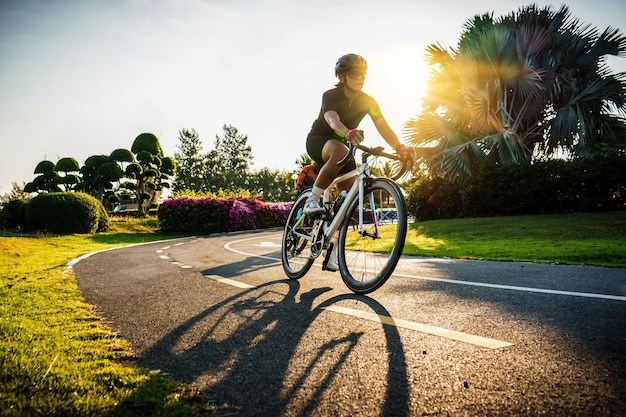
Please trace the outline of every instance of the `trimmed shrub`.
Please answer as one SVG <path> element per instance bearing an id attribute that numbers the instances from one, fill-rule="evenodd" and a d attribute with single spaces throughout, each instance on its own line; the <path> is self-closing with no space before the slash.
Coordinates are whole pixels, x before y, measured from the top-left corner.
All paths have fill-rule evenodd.
<path id="1" fill-rule="evenodd" d="M 407 208 L 418 220 L 509 215 L 525 215 L 626 210 L 626 155 L 587 159 L 577 159 L 572 161 L 554 160 L 529 164 L 506 165 L 480 171 L 462 184 L 453 183 L 438 177 L 432 178 L 420 177 L 412 185 L 407 198 Z"/>
<path id="2" fill-rule="evenodd" d="M 248 197 L 212 198 L 213 197 L 195 198 L 185 197 L 165 200 L 159 207 L 158 212 L 159 225 L 162 230 L 190 233 L 201 233 L 205 234 L 270 228 L 284 225 L 292 203 L 267 203 L 260 198 Z"/>
<path id="3" fill-rule="evenodd" d="M 41 194 L 31 200 L 26 209 L 26 225 L 28 230 L 58 234 L 75 233 L 94 233 L 109 230 L 109 219 L 106 211 L 99 200 L 92 196 L 84 193 L 70 192 L 53 193 Z"/>
<path id="4" fill-rule="evenodd" d="M 0 213 L 0 228 L 4 229 L 25 228 L 25 208 L 29 201 L 25 199 L 14 199 L 4 204 Z"/>

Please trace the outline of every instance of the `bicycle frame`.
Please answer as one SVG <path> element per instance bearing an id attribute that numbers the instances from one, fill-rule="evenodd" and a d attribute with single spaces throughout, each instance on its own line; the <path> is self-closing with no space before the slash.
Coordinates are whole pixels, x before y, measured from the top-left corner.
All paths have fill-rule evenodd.
<path id="1" fill-rule="evenodd" d="M 369 166 L 367 162 L 364 158 L 359 167 L 352 171 L 342 175 L 334 179 L 328 188 L 335 186 L 335 185 L 351 178 L 356 177 L 355 181 L 345 197 L 344 202 L 350 202 L 358 192 L 359 200 L 359 207 L 363 207 L 363 200 L 365 193 L 365 181 L 369 176 Z M 323 234 L 323 248 L 326 248 L 329 239 L 339 228 L 347 216 L 348 204 L 342 204 L 338 212 L 334 215 L 332 220 Z M 307 240 L 313 244 L 318 235 L 317 231 L 310 236 L 300 233 L 294 232 L 299 236 Z M 359 233 L 364 234 L 364 215 L 363 210 L 359 210 Z M 371 237 L 378 237 L 379 231 L 377 218 L 374 211 L 373 219 L 375 230 L 375 235 Z M 370 194 L 370 206 L 375 207 L 374 197 Z M 303 215 L 296 224 L 296 226 L 302 224 L 304 217 Z M 324 223 L 317 223 L 321 225 Z"/>

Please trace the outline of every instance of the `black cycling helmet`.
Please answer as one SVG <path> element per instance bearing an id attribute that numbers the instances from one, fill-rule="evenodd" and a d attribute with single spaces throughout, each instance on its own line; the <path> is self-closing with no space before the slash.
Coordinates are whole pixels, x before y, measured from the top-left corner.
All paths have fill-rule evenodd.
<path id="1" fill-rule="evenodd" d="M 347 54 L 339 58 L 335 66 L 335 75 L 345 74 L 353 69 L 357 69 L 365 72 L 367 69 L 367 63 L 365 59 L 361 56 L 356 54 Z"/>

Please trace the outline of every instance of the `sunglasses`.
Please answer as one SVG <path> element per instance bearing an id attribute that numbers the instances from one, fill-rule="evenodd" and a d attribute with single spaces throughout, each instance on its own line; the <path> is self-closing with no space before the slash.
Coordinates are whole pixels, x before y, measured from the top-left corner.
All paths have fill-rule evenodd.
<path id="1" fill-rule="evenodd" d="M 347 74 L 348 77 L 355 80 L 361 78 L 365 78 L 366 76 L 366 72 L 362 70 L 355 69 L 351 69 Z"/>

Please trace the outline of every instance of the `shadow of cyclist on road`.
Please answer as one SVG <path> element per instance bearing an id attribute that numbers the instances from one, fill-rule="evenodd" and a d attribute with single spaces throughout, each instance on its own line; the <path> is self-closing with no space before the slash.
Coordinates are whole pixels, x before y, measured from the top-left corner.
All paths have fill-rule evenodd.
<path id="1" fill-rule="evenodd" d="M 162 369 L 177 379 L 198 388 L 214 401 L 226 403 L 239 410 L 236 415 L 246 416 L 317 415 L 342 415 L 360 413 L 367 415 L 408 415 L 409 398 L 405 357 L 396 327 L 374 323 L 356 323 L 346 316 L 337 316 L 324 308 L 340 303 L 357 304 L 378 314 L 388 314 L 383 306 L 368 297 L 344 294 L 327 299 L 330 288 L 317 288 L 303 293 L 297 281 L 283 280 L 270 282 L 248 290 L 239 290 L 196 315 L 188 318 L 142 354 L 138 364 L 145 367 Z"/>

